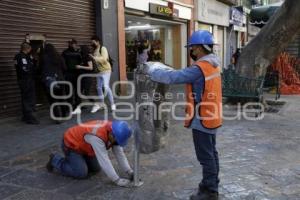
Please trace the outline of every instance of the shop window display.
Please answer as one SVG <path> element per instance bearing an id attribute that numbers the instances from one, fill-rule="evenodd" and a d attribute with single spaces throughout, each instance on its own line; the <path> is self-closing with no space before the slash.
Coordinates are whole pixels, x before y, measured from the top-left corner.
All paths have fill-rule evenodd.
<path id="1" fill-rule="evenodd" d="M 157 61 L 162 62 L 162 42 L 160 39 L 160 31 L 156 29 L 152 29 L 150 30 L 145 30 L 131 31 L 126 33 L 126 56 L 127 72 L 133 72 L 137 65 L 148 61 Z"/>

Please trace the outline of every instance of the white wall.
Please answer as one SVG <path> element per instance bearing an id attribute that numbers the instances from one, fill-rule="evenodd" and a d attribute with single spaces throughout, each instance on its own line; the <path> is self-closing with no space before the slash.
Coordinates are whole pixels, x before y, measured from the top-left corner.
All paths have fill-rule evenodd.
<path id="1" fill-rule="evenodd" d="M 187 48 L 185 46 L 187 43 L 187 26 L 188 25 L 185 24 L 181 25 L 181 44 L 182 48 L 181 53 L 182 51 L 181 56 L 181 64 L 182 68 L 185 68 L 187 65 Z"/>
<path id="2" fill-rule="evenodd" d="M 172 29 L 171 27 L 167 27 L 166 29 L 165 27 L 165 63 L 171 66 L 173 66 L 173 42 Z"/>

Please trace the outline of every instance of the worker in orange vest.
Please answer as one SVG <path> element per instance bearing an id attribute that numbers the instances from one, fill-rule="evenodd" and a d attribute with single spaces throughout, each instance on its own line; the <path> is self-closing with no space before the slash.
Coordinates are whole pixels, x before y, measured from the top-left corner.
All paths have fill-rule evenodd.
<path id="1" fill-rule="evenodd" d="M 89 172 L 98 172 L 101 168 L 110 179 L 114 183 L 119 186 L 126 187 L 131 186 L 131 182 L 133 179 L 133 171 L 129 164 L 122 147 L 125 146 L 132 133 L 127 122 L 123 121 L 102 121 L 94 120 L 69 128 L 64 134 L 62 147 L 65 155 L 65 158 L 58 154 L 51 154 L 49 161 L 46 166 L 49 172 L 56 171 L 64 175 L 76 178 L 86 178 Z M 108 150 L 111 148 L 122 170 L 128 175 L 127 179 L 119 177 L 114 168 L 108 156 Z"/>
<path id="2" fill-rule="evenodd" d="M 187 101 L 186 106 L 186 114 L 185 127 L 191 128 L 193 133 L 193 139 L 197 158 L 202 166 L 203 178 L 199 185 L 198 191 L 189 198 L 192 200 L 214 200 L 218 199 L 219 169 L 219 162 L 218 153 L 216 149 L 216 134 L 217 130 L 222 124 L 222 91 L 221 84 L 220 63 L 218 58 L 213 52 L 214 41 L 211 32 L 200 30 L 193 33 L 190 38 L 187 46 L 190 50 L 190 56 L 194 61 L 193 66 L 178 70 L 174 70 L 160 63 L 147 63 L 140 67 L 140 71 L 149 75 L 153 81 L 155 81 L 167 84 L 186 84 L 186 97 Z"/>

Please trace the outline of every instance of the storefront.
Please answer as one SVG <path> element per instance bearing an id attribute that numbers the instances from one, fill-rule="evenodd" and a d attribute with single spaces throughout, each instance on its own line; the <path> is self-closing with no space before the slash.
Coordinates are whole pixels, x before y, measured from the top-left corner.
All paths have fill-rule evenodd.
<path id="1" fill-rule="evenodd" d="M 214 0 L 198 0 L 198 14 L 197 19 L 198 21 L 195 26 L 195 30 L 207 30 L 211 32 L 214 36 L 215 40 L 218 45 L 215 46 L 214 50 L 215 52 L 219 57 L 221 61 L 221 65 L 223 68 L 226 62 L 226 56 L 227 47 L 226 49 L 227 39 L 227 29 L 229 26 L 229 11 L 230 7 L 227 5 L 218 1 Z"/>
<path id="2" fill-rule="evenodd" d="M 51 43 L 61 52 L 67 45 L 67 41 L 74 37 L 79 43 L 79 45 L 86 44 L 90 44 L 90 39 L 92 35 L 96 34 L 95 5 L 94 1 L 77 0 L 65 1 L 56 1 L 52 0 L 46 1 L 39 1 L 35 0 L 29 1 L 1 1 L 0 8 L 0 46 L 1 44 L 0 54 L 0 119 L 12 115 L 18 115 L 21 111 L 21 101 L 19 88 L 17 84 L 16 73 L 13 60 L 14 56 L 20 49 L 20 44 L 26 39 L 30 41 L 35 49 L 44 41 Z M 42 93 L 40 86 L 42 84 L 37 84 L 38 94 Z M 38 103 L 44 103 L 42 99 L 38 98 Z"/>
<path id="3" fill-rule="evenodd" d="M 137 65 L 146 61 L 157 61 L 162 62 L 175 68 L 175 69 L 179 69 L 187 65 L 187 49 L 184 47 L 187 43 L 187 38 L 189 33 L 190 23 L 189 25 L 192 15 L 192 10 L 190 5 L 180 5 L 164 1 L 134 0 L 125 0 L 125 28 L 126 62 L 127 79 L 132 79 L 132 74 Z"/>

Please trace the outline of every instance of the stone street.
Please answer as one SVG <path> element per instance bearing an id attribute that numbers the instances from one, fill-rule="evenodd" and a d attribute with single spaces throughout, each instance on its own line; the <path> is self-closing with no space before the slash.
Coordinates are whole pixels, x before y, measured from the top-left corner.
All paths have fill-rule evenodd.
<path id="1" fill-rule="evenodd" d="M 32 200 L 39 199 L 63 200 L 74 199 L 106 200 L 113 199 L 144 200 L 163 200 L 186 199 L 194 192 L 201 177 L 201 168 L 196 158 L 193 145 L 191 130 L 185 129 L 182 122 L 172 120 L 170 124 L 170 134 L 167 146 L 153 154 L 140 154 L 140 175 L 145 184 L 138 188 L 121 188 L 113 185 L 102 172 L 84 180 L 79 180 L 48 173 L 45 168 L 49 153 L 53 151 L 58 151 L 64 131 L 76 122 L 75 118 L 60 125 L 53 124 L 48 118 L 47 113 L 39 113 L 42 124 L 35 126 L 25 125 L 15 119 L 9 119 L 1 122 L 0 171 L 0 199 L 11 200 L 28 199 Z M 300 198 L 300 96 L 284 96 L 279 100 L 287 102 L 278 113 L 266 113 L 263 119 L 258 121 L 240 120 L 226 120 L 217 137 L 217 147 L 219 151 L 221 168 L 220 175 L 220 200 L 296 200 Z M 133 163 L 133 142 L 131 141 L 125 150 L 132 165 Z M 101 112 L 93 115 L 86 112 L 83 119 L 101 118 Z M 230 110 L 230 106 L 224 106 L 225 113 Z M 119 170 L 112 155 L 114 166 Z"/>

